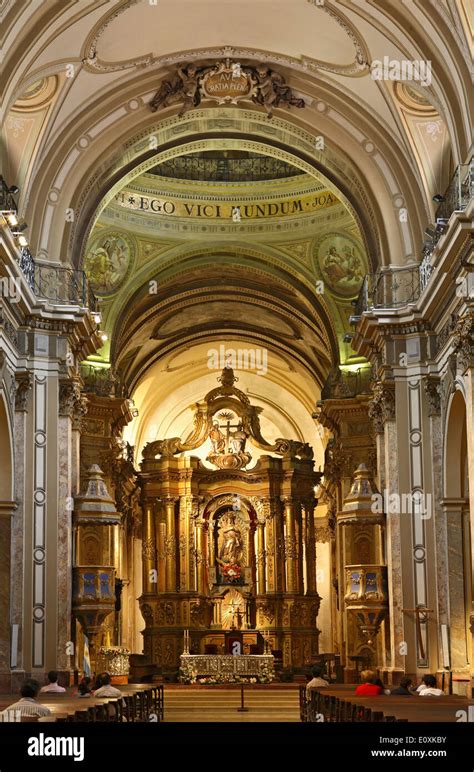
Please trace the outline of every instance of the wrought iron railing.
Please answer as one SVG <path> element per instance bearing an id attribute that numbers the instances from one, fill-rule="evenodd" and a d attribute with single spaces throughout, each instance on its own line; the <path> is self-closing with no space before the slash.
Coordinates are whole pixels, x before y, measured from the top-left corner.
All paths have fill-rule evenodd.
<path id="1" fill-rule="evenodd" d="M 372 370 L 370 366 L 361 366 L 354 370 L 348 370 L 335 368 L 330 372 L 321 392 L 321 400 L 332 399 L 336 399 L 353 398 L 360 394 L 367 394 L 371 392 L 371 386 Z"/>
<path id="2" fill-rule="evenodd" d="M 22 248 L 17 258 L 17 262 L 24 277 L 29 287 L 38 298 L 47 300 L 56 305 L 77 305 L 95 312 L 97 308 L 97 301 L 90 287 L 86 274 L 80 270 L 35 261 L 28 248 Z"/>
<path id="3" fill-rule="evenodd" d="M 375 274 L 369 274 L 365 276 L 355 307 L 355 316 L 360 317 L 364 311 L 375 308 L 397 308 L 416 302 L 427 283 L 430 271 L 426 265 L 417 264 L 409 266 L 385 268 Z"/>
<path id="4" fill-rule="evenodd" d="M 91 365 L 81 365 L 80 370 L 84 385 L 83 389 L 87 393 L 94 393 L 100 396 L 117 396 L 120 390 L 118 381 L 109 368 L 99 367 L 95 367 Z"/>
<path id="5" fill-rule="evenodd" d="M 0 211 L 4 212 L 8 212 L 17 213 L 17 206 L 13 196 L 4 179 L 0 175 Z"/>
<path id="6" fill-rule="evenodd" d="M 454 212 L 465 210 L 474 195 L 474 156 L 469 163 L 459 165 L 456 170 L 450 183 L 436 212 L 436 221 L 447 221 Z"/>
<path id="7" fill-rule="evenodd" d="M 163 162 L 152 170 L 151 173 L 176 179 L 206 181 L 221 181 L 228 182 L 269 180 L 292 177 L 301 174 L 300 170 L 282 160 L 254 154 L 244 158 L 214 157 L 209 152 L 203 156 L 196 154 L 183 156 Z"/>
<path id="8" fill-rule="evenodd" d="M 458 167 L 445 193 L 436 213 L 436 225 L 423 249 L 423 258 L 420 263 L 408 266 L 384 268 L 374 274 L 369 274 L 365 276 L 357 299 L 354 303 L 354 315 L 351 320 L 356 323 L 364 311 L 380 308 L 396 308 L 416 303 L 429 283 L 433 270 L 431 255 L 438 241 L 445 231 L 449 219 L 454 212 L 464 211 L 474 195 L 474 158 L 467 164 L 463 164 Z"/>
<path id="9" fill-rule="evenodd" d="M 65 266 L 59 266 L 36 261 L 28 247 L 21 247 L 15 257 L 17 263 L 29 287 L 38 298 L 47 300 L 54 304 L 63 305 L 77 305 L 94 311 L 98 310 L 97 301 L 84 271 Z M 6 216 L 10 213 L 17 213 L 17 207 L 12 194 L 4 179 L 0 176 L 0 211 Z M 10 226 L 13 233 L 16 226 Z"/>

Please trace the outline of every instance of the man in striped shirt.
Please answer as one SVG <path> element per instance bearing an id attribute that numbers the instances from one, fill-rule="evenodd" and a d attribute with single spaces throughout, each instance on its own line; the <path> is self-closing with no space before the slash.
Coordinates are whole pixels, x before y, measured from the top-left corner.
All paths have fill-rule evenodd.
<path id="1" fill-rule="evenodd" d="M 40 690 L 40 685 L 38 681 L 34 679 L 28 679 L 23 682 L 20 692 L 21 694 L 21 699 L 7 708 L 0 715 L 2 721 L 16 721 L 21 720 L 21 717 L 38 717 L 51 715 L 50 709 L 38 702 L 37 697 Z"/>

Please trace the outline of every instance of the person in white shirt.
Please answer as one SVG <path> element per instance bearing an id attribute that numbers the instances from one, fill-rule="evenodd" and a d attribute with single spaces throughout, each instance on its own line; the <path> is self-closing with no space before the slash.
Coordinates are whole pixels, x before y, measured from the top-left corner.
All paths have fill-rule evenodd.
<path id="1" fill-rule="evenodd" d="M 62 693 L 66 692 L 66 689 L 57 683 L 58 679 L 58 673 L 55 671 L 50 671 L 47 675 L 48 680 L 48 684 L 41 688 L 41 693 Z"/>
<path id="2" fill-rule="evenodd" d="M 327 687 L 329 684 L 325 679 L 321 678 L 322 668 L 318 666 L 314 666 L 312 669 L 312 675 L 313 677 L 311 681 L 309 681 L 306 687 L 306 691 L 307 697 L 309 697 L 312 689 L 324 687 Z"/>
<path id="3" fill-rule="evenodd" d="M 444 694 L 443 690 L 436 687 L 436 680 L 435 676 L 431 675 L 425 675 L 422 679 L 422 683 L 418 686 L 416 690 L 419 696 L 441 696 Z"/>
<path id="4" fill-rule="evenodd" d="M 0 720 L 7 721 L 19 721 L 18 716 L 22 717 L 33 718 L 51 715 L 51 710 L 47 707 L 38 703 L 37 699 L 40 689 L 40 685 L 38 681 L 34 679 L 28 679 L 23 682 L 20 692 L 21 694 L 21 699 L 7 707 L 0 715 Z"/>
<path id="5" fill-rule="evenodd" d="M 97 678 L 96 682 L 99 688 L 94 690 L 94 697 L 118 697 L 122 696 L 122 692 L 116 688 L 111 685 L 111 679 L 110 674 L 105 672 L 100 674 Z"/>

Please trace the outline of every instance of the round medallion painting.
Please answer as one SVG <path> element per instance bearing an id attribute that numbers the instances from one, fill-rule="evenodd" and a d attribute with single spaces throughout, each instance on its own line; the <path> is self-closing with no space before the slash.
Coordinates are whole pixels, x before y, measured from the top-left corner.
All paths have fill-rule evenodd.
<path id="1" fill-rule="evenodd" d="M 358 242 L 345 234 L 331 233 L 325 235 L 318 244 L 317 251 L 317 258 L 325 283 L 336 293 L 346 297 L 353 297 L 357 295 L 361 286 L 364 274 L 366 273 L 363 253 Z"/>
<path id="2" fill-rule="evenodd" d="M 88 277 L 94 292 L 100 296 L 111 294 L 117 290 L 124 280 L 132 262 L 132 244 L 128 237 L 119 233 L 111 233 L 101 236 L 93 242 L 84 262 L 84 269 Z"/>

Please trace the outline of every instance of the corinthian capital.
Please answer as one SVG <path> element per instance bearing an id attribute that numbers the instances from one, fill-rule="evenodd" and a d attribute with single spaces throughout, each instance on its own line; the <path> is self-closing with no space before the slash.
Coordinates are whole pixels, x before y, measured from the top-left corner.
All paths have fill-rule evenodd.
<path id="1" fill-rule="evenodd" d="M 458 365 L 463 373 L 469 368 L 474 366 L 474 311 L 471 310 L 458 320 L 455 330 L 455 334 L 453 338 L 454 350 L 456 352 Z"/>
<path id="2" fill-rule="evenodd" d="M 81 396 L 81 391 L 79 383 L 76 381 L 73 380 L 69 381 L 63 381 L 59 383 L 59 415 L 73 417 L 76 406 L 76 403 L 80 402 Z"/>
<path id="3" fill-rule="evenodd" d="M 376 433 L 383 433 L 384 427 L 386 421 L 394 421 L 396 412 L 395 403 L 395 390 L 394 383 L 389 383 L 386 381 L 377 381 L 372 388 L 373 392 L 373 396 L 368 408 L 368 413 Z"/>
<path id="4" fill-rule="evenodd" d="M 424 383 L 424 388 L 428 404 L 428 413 L 430 416 L 439 415 L 441 411 L 441 401 L 440 382 L 439 378 L 428 377 Z"/>

